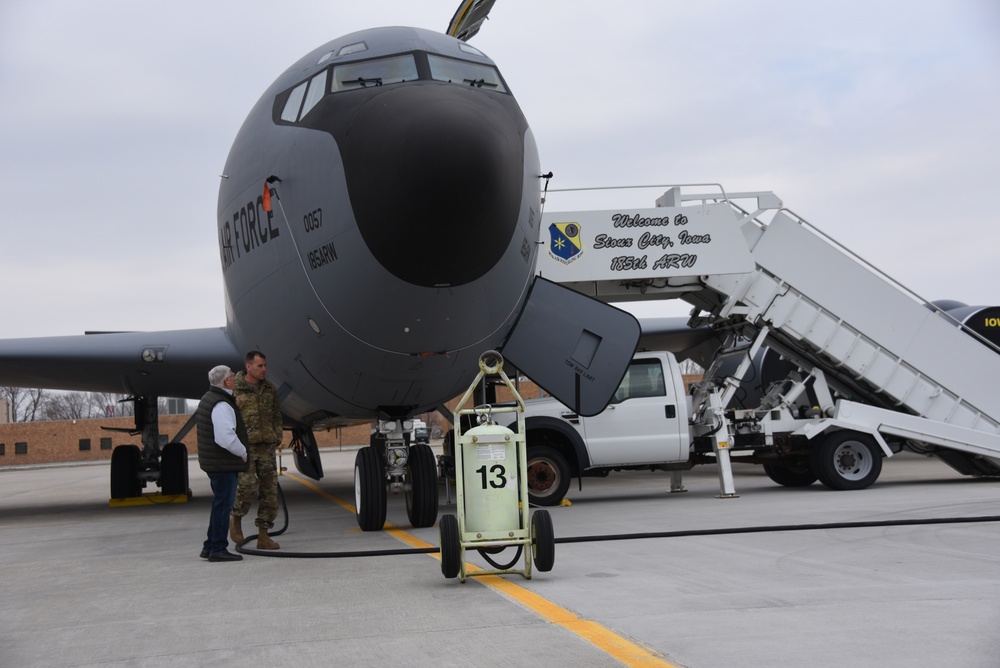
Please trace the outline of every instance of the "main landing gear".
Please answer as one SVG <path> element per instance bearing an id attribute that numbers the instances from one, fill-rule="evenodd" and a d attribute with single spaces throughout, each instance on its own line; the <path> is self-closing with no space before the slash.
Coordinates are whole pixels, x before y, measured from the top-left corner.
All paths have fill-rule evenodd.
<path id="1" fill-rule="evenodd" d="M 388 492 L 395 494 L 404 492 L 408 519 L 414 528 L 431 527 L 436 522 L 438 513 L 438 489 L 435 458 L 429 446 L 424 443 L 410 445 L 407 436 L 413 430 L 409 420 L 379 420 L 369 446 L 361 448 L 357 454 L 355 464 L 355 495 L 356 517 L 359 527 L 365 531 L 379 531 L 384 527 Z"/>
<path id="2" fill-rule="evenodd" d="M 180 441 L 195 423 L 193 415 L 172 442 L 161 446 L 158 425 L 158 397 L 133 397 L 135 429 L 104 428 L 113 431 L 122 431 L 135 435 L 141 435 L 142 448 L 133 444 L 117 446 L 112 453 L 110 480 L 110 495 L 112 503 L 125 504 L 131 500 L 143 498 L 143 490 L 150 481 L 160 487 L 160 495 L 173 497 L 174 501 L 186 501 L 191 495 L 189 484 L 187 447 Z"/>

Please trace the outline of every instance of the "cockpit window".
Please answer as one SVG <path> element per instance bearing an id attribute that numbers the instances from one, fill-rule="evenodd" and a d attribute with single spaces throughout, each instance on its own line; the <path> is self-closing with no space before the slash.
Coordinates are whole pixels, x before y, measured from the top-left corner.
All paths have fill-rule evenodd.
<path id="1" fill-rule="evenodd" d="M 367 50 L 367 45 L 363 42 L 358 42 L 341 47 L 337 52 L 331 51 L 326 53 L 318 60 L 317 65 L 321 65 L 334 57 L 338 58 Z"/>
<path id="2" fill-rule="evenodd" d="M 337 53 L 337 57 L 342 57 L 367 50 L 367 45 L 363 42 L 359 42 L 343 46 Z"/>
<path id="3" fill-rule="evenodd" d="M 330 65 L 307 80 L 299 83 L 276 98 L 275 103 L 281 107 L 280 121 L 292 124 L 300 122 L 329 94 L 422 80 L 429 80 L 467 86 L 504 93 L 509 93 L 496 68 L 488 64 L 481 64 L 417 51 L 410 53 Z M 333 61 L 349 49 L 366 50 L 365 44 L 360 42 L 342 48 L 334 57 L 332 52 L 323 55 L 321 61 Z"/>
<path id="4" fill-rule="evenodd" d="M 380 59 L 347 63 L 336 66 L 333 70 L 332 92 L 336 92 L 374 86 L 379 86 L 407 81 L 415 81 L 418 77 L 417 66 L 412 53 Z"/>
<path id="5" fill-rule="evenodd" d="M 292 91 L 284 106 L 281 116 L 282 121 L 294 122 L 305 116 L 326 94 L 326 81 L 328 70 L 325 70 L 313 76 L 310 80 L 299 85 Z M 305 97 L 305 101 L 303 105 L 303 97 Z"/>
<path id="6" fill-rule="evenodd" d="M 471 54 L 485 58 L 487 56 L 480 51 L 466 42 L 461 41 L 458 46 L 460 50 Z"/>
<path id="7" fill-rule="evenodd" d="M 296 122 L 298 113 L 308 82 L 303 82 L 293 89 L 288 98 L 281 114 L 281 120 L 289 122 Z"/>
<path id="8" fill-rule="evenodd" d="M 299 118 L 303 117 L 326 95 L 326 85 L 327 71 L 325 70 L 316 75 L 310 80 L 308 89 Z"/>
<path id="9" fill-rule="evenodd" d="M 507 92 L 497 70 L 493 66 L 446 58 L 428 53 L 428 58 L 432 79 L 439 81 L 461 84 L 503 92 Z"/>

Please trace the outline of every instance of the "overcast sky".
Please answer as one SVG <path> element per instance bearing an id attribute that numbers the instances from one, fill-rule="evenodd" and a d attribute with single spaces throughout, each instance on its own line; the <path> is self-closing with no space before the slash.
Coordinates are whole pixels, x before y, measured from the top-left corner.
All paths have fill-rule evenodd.
<path id="1" fill-rule="evenodd" d="M 534 130 L 544 171 L 554 171 L 553 187 L 719 182 L 729 191 L 773 190 L 790 208 L 927 299 L 955 299 L 972 304 L 1000 304 L 1000 4 L 995 0 L 774 2 L 497 0 L 491 19 L 472 43 L 496 61 Z M 275 78 L 303 54 L 347 32 L 382 25 L 410 25 L 444 31 L 459 0 L 207 2 L 0 0 L 0 269 L 0 338 L 76 334 L 89 330 L 163 330 L 224 325 L 221 272 L 214 223 L 219 178 L 233 138 L 252 105 Z M 656 190 L 621 195 L 613 204 L 651 207 Z M 559 198 L 550 198 L 548 210 L 580 208 Z"/>

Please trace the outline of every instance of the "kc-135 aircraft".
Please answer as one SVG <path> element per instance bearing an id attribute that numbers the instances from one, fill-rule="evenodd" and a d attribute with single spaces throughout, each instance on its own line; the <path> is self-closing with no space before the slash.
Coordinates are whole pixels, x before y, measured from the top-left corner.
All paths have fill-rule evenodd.
<path id="1" fill-rule="evenodd" d="M 495 0 L 463 0 L 445 35 L 417 28 L 383 27 L 348 34 L 312 50 L 277 78 L 250 111 L 232 146 L 220 184 L 217 220 L 226 309 L 225 327 L 175 331 L 107 333 L 0 341 L 0 385 L 124 393 L 133 397 L 143 446 L 118 446 L 110 461 L 112 498 L 140 496 L 147 481 L 156 482 L 165 494 L 187 491 L 187 450 L 180 442 L 159 447 L 156 397 L 201 397 L 209 368 L 224 362 L 239 370 L 246 350 L 264 350 L 287 424 L 298 444 L 296 463 L 301 472 L 318 479 L 323 475 L 312 427 L 376 421 L 372 444 L 358 451 L 355 470 L 357 521 L 363 530 L 380 530 L 385 522 L 387 489 L 404 492 L 411 524 L 430 527 L 437 520 L 438 494 L 435 461 L 426 444 L 407 444 L 407 420 L 462 393 L 477 374 L 480 355 L 489 350 L 531 349 L 532 355 L 508 360 L 584 416 L 601 412 L 614 392 L 637 345 L 641 327 L 632 315 L 535 276 L 543 175 L 533 134 L 495 62 L 465 41 L 477 32 Z"/>

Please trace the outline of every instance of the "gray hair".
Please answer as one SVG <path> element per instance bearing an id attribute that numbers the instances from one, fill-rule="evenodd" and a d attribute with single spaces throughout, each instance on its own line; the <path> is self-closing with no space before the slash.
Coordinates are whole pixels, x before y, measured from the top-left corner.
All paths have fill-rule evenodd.
<path id="1" fill-rule="evenodd" d="M 222 387 L 227 377 L 229 377 L 232 373 L 230 367 L 222 364 L 211 369 L 208 374 L 208 378 L 211 385 L 218 387 Z"/>

